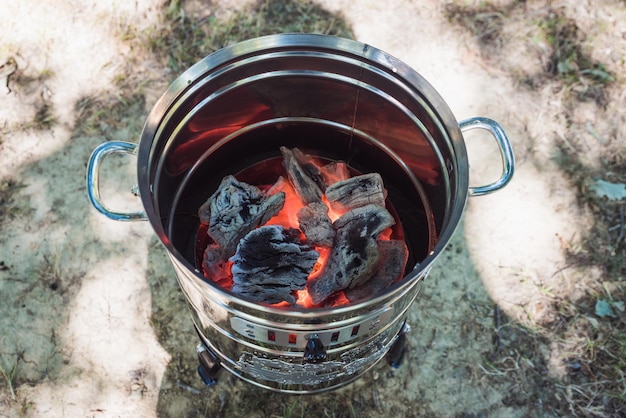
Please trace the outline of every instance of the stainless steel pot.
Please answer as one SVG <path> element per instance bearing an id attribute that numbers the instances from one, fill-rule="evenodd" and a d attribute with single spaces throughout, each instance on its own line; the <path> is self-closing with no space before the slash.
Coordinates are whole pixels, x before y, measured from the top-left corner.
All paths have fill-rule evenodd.
<path id="1" fill-rule="evenodd" d="M 461 218 L 468 196 L 490 193 L 505 186 L 513 176 L 514 158 L 508 138 L 498 123 L 482 117 L 457 122 L 443 99 L 425 79 L 401 61 L 376 48 L 354 41 L 328 36 L 304 34 L 280 34 L 245 41 L 210 54 L 175 80 L 149 114 L 139 143 L 105 142 L 93 152 L 87 168 L 87 192 L 93 207 L 112 220 L 148 220 L 168 252 L 202 338 L 224 368 L 243 379 L 263 387 L 285 392 L 310 393 L 339 387 L 361 376 L 388 352 L 398 336 L 423 279 L 450 240 Z M 330 159 L 341 159 L 362 172 L 380 172 L 389 191 L 389 199 L 398 212 L 409 245 L 410 261 L 405 277 L 382 294 L 365 301 L 332 308 L 303 309 L 271 307 L 248 301 L 206 280 L 196 266 L 195 243 L 198 220 L 194 214 L 226 174 L 235 174 L 254 164 L 277 157 L 279 145 L 297 146 Z M 138 185 L 144 212 L 125 213 L 111 210 L 102 202 L 97 188 L 101 160 L 112 153 L 136 154 Z M 487 130 L 499 145 L 503 169 L 501 179 L 484 187 L 468 187 L 468 161 L 462 132 L 475 128 Z M 324 360 L 312 362 L 303 355 L 312 341 L 324 350 Z"/>

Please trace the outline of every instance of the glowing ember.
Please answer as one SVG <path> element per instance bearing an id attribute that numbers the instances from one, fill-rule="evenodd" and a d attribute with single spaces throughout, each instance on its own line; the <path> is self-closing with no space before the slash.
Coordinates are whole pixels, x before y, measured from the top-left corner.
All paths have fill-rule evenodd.
<path id="1" fill-rule="evenodd" d="M 227 176 L 220 187 L 199 210 L 201 222 L 198 232 L 198 254 L 205 277 L 222 287 L 248 299 L 278 307 L 300 306 L 305 308 L 339 306 L 356 300 L 375 296 L 403 276 L 408 254 L 400 224 L 395 220 L 393 208 L 386 202 L 386 191 L 378 174 L 358 175 L 342 162 L 326 162 L 294 149 L 281 148 L 284 159 L 275 159 L 282 167 L 274 183 L 251 185 L 258 176 L 257 170 L 267 167 L 267 160 L 233 177 Z M 257 227 L 278 227 L 252 236 Z M 307 261 L 313 253 L 317 258 L 312 264 Z M 239 242 L 234 250 L 233 240 Z M 304 280 L 298 279 L 304 273 Z"/>

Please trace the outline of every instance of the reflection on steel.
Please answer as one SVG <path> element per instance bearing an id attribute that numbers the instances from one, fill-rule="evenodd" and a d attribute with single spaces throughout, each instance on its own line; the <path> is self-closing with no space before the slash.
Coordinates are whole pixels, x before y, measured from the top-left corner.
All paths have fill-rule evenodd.
<path id="1" fill-rule="evenodd" d="M 459 122 L 460 130 L 464 132 L 475 129 L 482 129 L 488 131 L 496 141 L 501 154 L 503 170 L 500 178 L 492 183 L 484 186 L 469 187 L 469 192 L 470 196 L 478 196 L 490 193 L 499 190 L 508 184 L 512 178 L 514 171 L 514 154 L 509 139 L 501 125 L 495 121 L 484 117 L 475 117 Z"/>
<path id="2" fill-rule="evenodd" d="M 99 183 L 100 166 L 103 160 L 106 156 L 118 153 L 134 155 L 137 153 L 137 145 L 130 143 L 118 141 L 110 141 L 102 144 L 94 150 L 88 162 L 87 169 L 87 191 L 88 197 L 91 203 L 98 211 L 112 220 L 121 221 L 147 220 L 147 216 L 143 211 L 133 212 L 122 212 L 109 209 L 102 201 L 100 196 Z"/>

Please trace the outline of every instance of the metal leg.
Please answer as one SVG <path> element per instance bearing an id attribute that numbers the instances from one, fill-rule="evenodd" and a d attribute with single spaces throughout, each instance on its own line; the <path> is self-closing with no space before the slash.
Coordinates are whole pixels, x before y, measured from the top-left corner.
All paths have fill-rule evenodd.
<path id="1" fill-rule="evenodd" d="M 214 386 L 217 382 L 217 375 L 221 368 L 217 355 L 203 342 L 204 340 L 197 327 L 196 330 L 200 338 L 201 342 L 197 345 L 196 349 L 198 356 L 199 365 L 197 371 L 206 386 Z"/>
<path id="2" fill-rule="evenodd" d="M 410 326 L 405 322 L 402 327 L 397 337 L 396 341 L 391 348 L 387 355 L 389 365 L 393 368 L 398 368 L 401 364 L 404 356 L 406 345 L 406 333 L 410 331 Z"/>
<path id="3" fill-rule="evenodd" d="M 197 346 L 196 350 L 198 354 L 199 365 L 197 371 L 204 382 L 206 386 L 214 386 L 217 382 L 217 375 L 221 367 L 215 355 L 211 351 L 211 350 L 202 343 Z"/>

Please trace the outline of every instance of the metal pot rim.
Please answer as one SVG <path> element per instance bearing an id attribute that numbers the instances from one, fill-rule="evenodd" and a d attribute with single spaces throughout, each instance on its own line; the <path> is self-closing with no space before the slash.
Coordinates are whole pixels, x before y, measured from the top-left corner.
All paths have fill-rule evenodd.
<path id="1" fill-rule="evenodd" d="M 394 74 L 421 96 L 436 113 L 437 119 L 448 137 L 456 159 L 451 166 L 446 167 L 449 175 L 454 176 L 456 186 L 450 193 L 450 204 L 433 250 L 410 274 L 378 296 L 372 299 L 331 308 L 278 308 L 259 304 L 243 299 L 232 293 L 215 286 L 209 288 L 223 299 L 235 300 L 241 306 L 284 316 L 317 317 L 329 314 L 339 314 L 359 310 L 385 301 L 415 280 L 423 278 L 428 272 L 432 264 L 443 250 L 456 230 L 465 207 L 469 191 L 468 176 L 468 164 L 465 146 L 459 125 L 448 106 L 434 88 L 417 72 L 396 58 L 378 49 L 363 43 L 333 36 L 312 34 L 277 34 L 244 41 L 216 51 L 188 69 L 173 82 L 155 105 L 146 120 L 139 145 L 137 170 L 139 191 L 147 218 L 170 254 L 190 270 L 198 273 L 171 243 L 162 224 L 154 199 L 154 192 L 151 176 L 154 169 L 152 162 L 154 157 L 153 144 L 160 139 L 155 137 L 165 116 L 179 105 L 180 97 L 199 80 L 212 71 L 243 57 L 263 51 L 298 49 L 319 49 L 340 55 L 353 57 Z"/>

